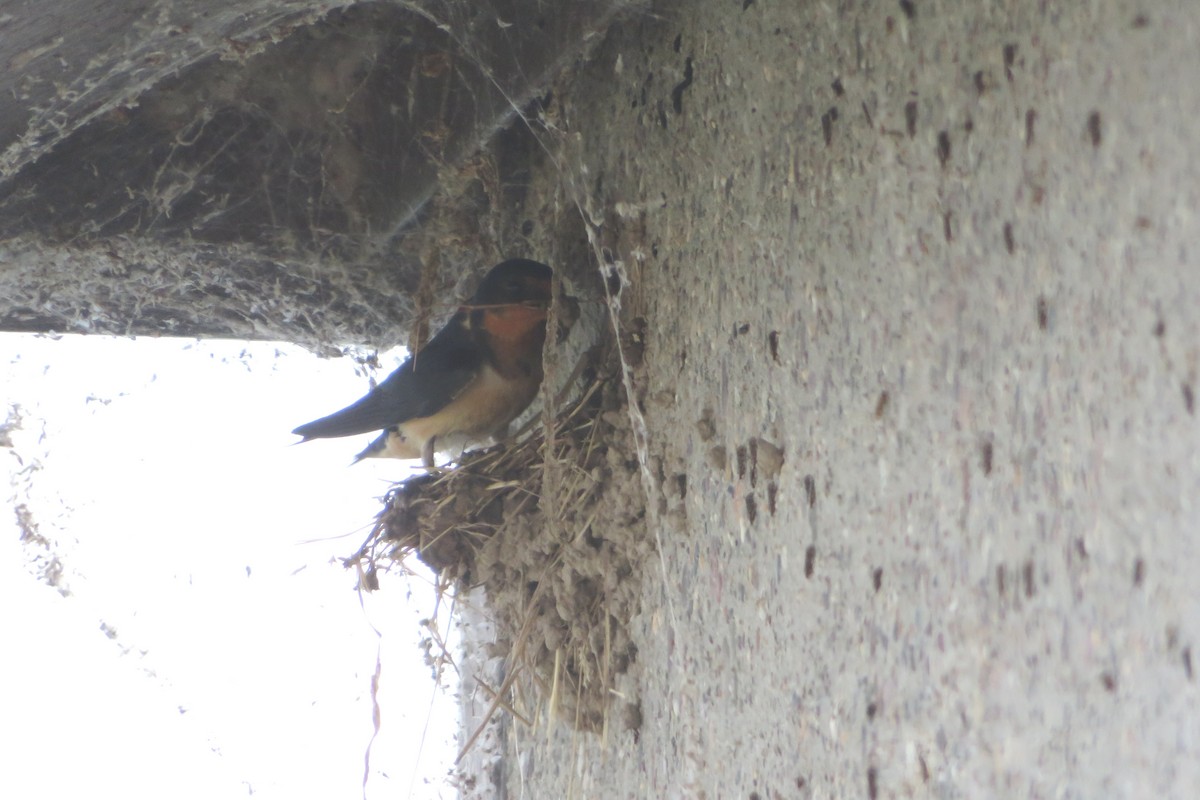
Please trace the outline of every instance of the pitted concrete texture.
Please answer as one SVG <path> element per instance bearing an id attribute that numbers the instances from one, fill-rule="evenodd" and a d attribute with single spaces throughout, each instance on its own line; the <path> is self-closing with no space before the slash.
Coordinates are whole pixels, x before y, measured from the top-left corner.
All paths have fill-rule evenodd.
<path id="1" fill-rule="evenodd" d="M 657 493 L 648 503 L 666 563 L 645 569 L 643 611 L 633 622 L 643 717 L 640 732 L 590 736 L 555 722 L 510 738 L 506 796 L 735 798 L 948 797 L 1186 798 L 1200 796 L 1200 507 L 1200 379 L 1200 223 L 1200 8 L 1193 1 L 788 3 L 711 1 L 662 6 L 623 23 L 560 95 L 570 133 L 558 166 L 581 177 L 646 314 L 645 364 L 634 376 L 644 389 Z"/>

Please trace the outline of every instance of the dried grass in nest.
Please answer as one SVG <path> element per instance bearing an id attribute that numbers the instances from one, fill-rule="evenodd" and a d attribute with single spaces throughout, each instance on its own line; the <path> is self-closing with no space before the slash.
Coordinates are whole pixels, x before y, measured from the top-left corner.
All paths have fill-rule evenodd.
<path id="1" fill-rule="evenodd" d="M 393 488 L 366 543 L 348 563 L 359 566 L 368 588 L 375 588 L 377 570 L 414 554 L 436 571 L 443 591 L 484 585 L 498 634 L 498 653 L 507 654 L 512 680 L 496 690 L 496 705 L 516 703 L 527 709 L 520 717 L 534 717 L 539 703 L 582 729 L 596 730 L 606 726 L 619 679 L 637 659 L 627 626 L 640 603 L 640 569 L 654 553 L 645 533 L 643 497 L 618 384 L 598 378 L 590 381 L 578 400 L 556 417 L 550 455 L 555 469 L 556 499 L 545 503 L 541 495 L 547 462 L 545 431 L 541 426 L 521 442 L 467 454 L 453 470 L 415 477 Z M 641 715 L 631 700 L 621 712 L 626 728 Z"/>

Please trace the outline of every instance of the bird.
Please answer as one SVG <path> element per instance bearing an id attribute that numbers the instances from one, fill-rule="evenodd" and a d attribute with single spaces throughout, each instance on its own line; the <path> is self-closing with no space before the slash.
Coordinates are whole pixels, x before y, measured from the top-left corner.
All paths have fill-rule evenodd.
<path id="1" fill-rule="evenodd" d="M 542 353 L 546 335 L 546 322 L 552 295 L 553 269 L 542 263 L 526 259 L 509 259 L 491 268 L 474 294 L 431 340 L 365 396 L 344 409 L 295 428 L 293 433 L 303 437 L 302 441 L 349 436 L 381 430 L 381 434 L 356 456 L 355 462 L 370 457 L 421 458 L 425 468 L 434 468 L 434 449 L 439 441 L 462 436 L 471 441 L 489 437 L 502 438 L 510 422 L 522 413 L 535 398 L 543 377 Z"/>

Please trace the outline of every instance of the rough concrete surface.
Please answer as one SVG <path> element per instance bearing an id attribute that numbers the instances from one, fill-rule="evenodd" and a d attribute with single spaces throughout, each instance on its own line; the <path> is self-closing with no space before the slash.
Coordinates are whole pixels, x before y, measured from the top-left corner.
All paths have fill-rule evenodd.
<path id="1" fill-rule="evenodd" d="M 643 610 L 633 621 L 641 730 L 582 734 L 561 721 L 511 725 L 507 761 L 487 795 L 530 798 L 1193 797 L 1200 793 L 1200 699 L 1198 695 L 1200 430 L 1195 411 L 1200 334 L 1200 281 L 1195 252 L 1200 165 L 1195 124 L 1200 105 L 1200 14 L 1192 2 L 787 3 L 722 1 L 663 4 L 620 24 L 560 96 L 556 179 L 573 187 L 590 220 L 600 259 L 607 252 L 631 282 L 624 299 L 646 315 L 645 364 L 634 372 L 648 427 L 649 514 L 664 560 L 644 569 Z"/>

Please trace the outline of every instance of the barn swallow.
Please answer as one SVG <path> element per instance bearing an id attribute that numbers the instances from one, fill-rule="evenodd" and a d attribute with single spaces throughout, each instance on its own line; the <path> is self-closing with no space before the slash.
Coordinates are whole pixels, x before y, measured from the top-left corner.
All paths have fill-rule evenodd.
<path id="1" fill-rule="evenodd" d="M 426 467 L 432 468 L 435 444 L 450 437 L 480 438 L 504 435 L 510 422 L 522 413 L 535 397 L 543 376 L 542 356 L 551 291 L 552 270 L 541 262 L 512 258 L 492 268 L 473 296 L 425 346 L 360 400 L 342 410 L 294 429 L 305 441 L 383 431 L 355 460 L 378 456 L 405 458 L 421 457 Z"/>

